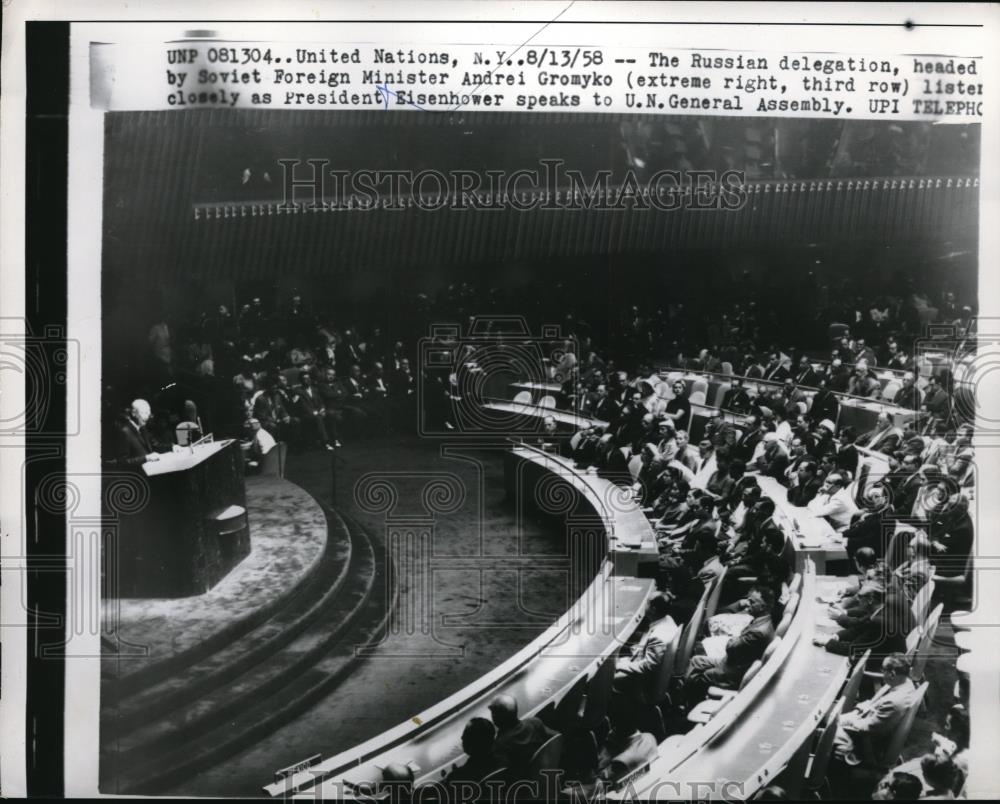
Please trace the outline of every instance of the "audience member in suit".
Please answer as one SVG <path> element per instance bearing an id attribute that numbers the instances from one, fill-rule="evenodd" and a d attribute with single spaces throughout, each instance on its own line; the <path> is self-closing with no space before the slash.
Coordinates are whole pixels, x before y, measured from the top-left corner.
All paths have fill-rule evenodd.
<path id="1" fill-rule="evenodd" d="M 751 405 L 749 396 L 743 385 L 743 378 L 733 377 L 730 383 L 730 387 L 724 394 L 720 407 L 724 410 L 742 414 L 749 412 Z"/>
<path id="2" fill-rule="evenodd" d="M 948 394 L 941 385 L 936 376 L 931 375 L 927 380 L 924 399 L 920 409 L 927 422 L 927 430 L 932 431 L 937 422 L 948 422 L 951 415 L 951 400 Z"/>
<path id="3" fill-rule="evenodd" d="M 608 422 L 610 427 L 616 428 L 621 414 L 621 407 L 618 401 L 609 395 L 607 385 L 601 384 L 596 387 L 596 400 L 593 405 L 592 410 L 592 415 L 597 419 Z"/>
<path id="4" fill-rule="evenodd" d="M 809 408 L 805 394 L 796 385 L 792 377 L 787 377 L 784 382 L 780 401 L 787 417 L 792 420 L 803 410 Z M 802 408 L 798 407 L 801 403 Z"/>
<path id="5" fill-rule="evenodd" d="M 816 422 L 825 419 L 836 422 L 839 412 L 839 401 L 829 386 L 828 380 L 820 378 L 817 391 L 812 399 L 809 410 L 810 415 Z"/>
<path id="6" fill-rule="evenodd" d="M 671 616 L 671 599 L 669 595 L 660 593 L 650 597 L 646 607 L 647 630 L 625 655 L 618 659 L 614 678 L 615 691 L 636 703 L 655 704 L 659 702 L 653 699 L 653 688 L 659 675 L 662 662 L 679 628 Z"/>
<path id="7" fill-rule="evenodd" d="M 822 484 L 818 474 L 818 465 L 813 458 L 807 456 L 798 465 L 796 481 L 795 485 L 789 489 L 787 498 L 789 503 L 797 507 L 806 507 L 818 494 Z"/>
<path id="8" fill-rule="evenodd" d="M 877 398 L 881 393 L 882 388 L 881 384 L 869 371 L 866 363 L 861 362 L 857 364 L 855 373 L 850 379 L 848 384 L 847 393 L 853 396 L 872 398 Z"/>
<path id="9" fill-rule="evenodd" d="M 835 358 L 830 365 L 829 378 L 826 386 L 830 392 L 839 393 L 846 393 L 853 376 L 849 368 L 845 366 L 840 358 Z M 818 418 L 818 414 L 813 415 Z"/>
<path id="10" fill-rule="evenodd" d="M 800 435 L 794 435 L 789 446 L 789 462 L 782 474 L 777 480 L 787 487 L 794 488 L 798 482 L 798 469 L 801 464 L 806 461 L 816 461 L 809 453 L 804 440 Z"/>
<path id="11" fill-rule="evenodd" d="M 735 449 L 736 455 L 745 462 L 749 463 L 753 457 L 757 446 L 768 431 L 768 426 L 759 416 L 751 416 L 747 417 L 743 434 L 737 442 Z"/>
<path id="12" fill-rule="evenodd" d="M 467 756 L 466 762 L 452 770 L 444 779 L 444 785 L 454 786 L 463 782 L 478 782 L 499 767 L 494 750 L 494 745 L 497 731 L 493 723 L 485 718 L 477 717 L 470 719 L 463 730 L 461 740 L 462 748 Z"/>
<path id="13" fill-rule="evenodd" d="M 931 578 L 932 570 L 930 559 L 932 549 L 931 544 L 926 535 L 918 531 L 909 540 L 907 547 L 907 554 L 908 558 L 895 569 L 890 580 L 890 589 L 900 592 L 911 603 L 917 594 Z"/>
<path id="14" fill-rule="evenodd" d="M 972 520 L 969 513 L 969 500 L 964 494 L 956 493 L 942 500 L 940 509 L 932 512 L 925 528 L 930 538 L 935 570 L 934 579 L 948 578 L 964 574 L 968 560 L 972 550 L 974 532 Z"/>
<path id="15" fill-rule="evenodd" d="M 788 465 L 789 459 L 788 453 L 776 433 L 767 433 L 763 439 L 764 447 L 763 454 L 756 459 L 755 468 L 762 476 L 771 477 L 779 479 L 783 478 L 784 472 Z"/>
<path id="16" fill-rule="evenodd" d="M 908 371 L 903 377 L 902 383 L 900 388 L 892 402 L 895 406 L 912 411 L 918 411 L 923 403 L 923 394 L 917 386 L 914 374 Z"/>
<path id="17" fill-rule="evenodd" d="M 613 783 L 658 757 L 658 744 L 654 735 L 638 731 L 637 711 L 622 701 L 611 707 L 612 728 L 599 763 L 600 774 L 603 779 Z"/>
<path id="18" fill-rule="evenodd" d="M 817 495 L 806 507 L 816 516 L 825 517 L 836 530 L 844 530 L 849 527 L 853 516 L 858 510 L 850 494 L 845 476 L 837 472 L 831 472 L 825 477 Z"/>
<path id="19" fill-rule="evenodd" d="M 746 671 L 753 662 L 761 658 L 768 644 L 774 638 L 774 627 L 771 614 L 775 604 L 774 592 L 766 587 L 754 587 L 746 597 L 747 603 L 745 609 L 753 618 L 742 631 L 727 642 L 723 659 L 714 659 L 701 655 L 692 657 L 685 679 L 685 696 L 689 707 L 704 698 L 709 686 L 718 686 L 729 689 L 736 688 L 740 683 Z"/>
<path id="20" fill-rule="evenodd" d="M 273 379 L 268 383 L 268 390 L 258 396 L 254 406 L 254 417 L 260 420 L 263 428 L 280 440 L 287 441 L 297 441 L 300 433 L 300 419 L 291 415 L 284 402 L 285 396 L 282 392 L 278 381 Z"/>
<path id="21" fill-rule="evenodd" d="M 834 752 L 838 758 L 850 765 L 860 764 L 863 747 L 858 744 L 860 740 L 868 740 L 870 750 L 877 757 L 885 742 L 908 711 L 915 693 L 915 687 L 910 677 L 910 663 L 902 653 L 894 653 L 884 659 L 881 666 L 883 683 L 871 698 L 860 702 L 851 710 L 841 714 L 834 742 Z"/>
<path id="22" fill-rule="evenodd" d="M 492 749 L 500 765 L 507 768 L 509 778 L 516 780 L 524 777 L 533 754 L 548 740 L 556 734 L 539 719 L 534 717 L 519 719 L 517 701 L 510 695 L 498 695 L 489 705 L 492 719 L 497 729 L 497 735 Z"/>
<path id="23" fill-rule="evenodd" d="M 881 657 L 893 653 L 905 653 L 907 649 L 906 638 L 915 625 L 909 603 L 904 596 L 888 589 L 881 597 L 873 590 L 870 596 L 876 599 L 872 606 L 855 613 L 858 615 L 844 621 L 848 624 L 834 634 L 815 638 L 814 643 L 825 647 L 827 651 L 835 654 L 856 657 L 868 650 L 872 651 L 870 664 L 876 666 Z"/>
<path id="24" fill-rule="evenodd" d="M 889 476 L 889 486 L 891 497 L 892 515 L 897 518 L 908 519 L 912 516 L 914 505 L 924 483 L 924 478 L 921 472 L 921 464 L 919 456 L 911 454 L 904 454 L 900 466 L 899 471 Z"/>
<path id="25" fill-rule="evenodd" d="M 857 573 L 856 583 L 847 585 L 835 606 L 840 612 L 852 616 L 859 612 L 872 609 L 875 603 L 884 598 L 887 586 L 887 569 L 884 563 L 871 548 L 863 547 L 854 553 L 854 562 Z"/>
<path id="26" fill-rule="evenodd" d="M 783 382 L 791 376 L 790 365 L 790 360 L 775 353 L 770 353 L 768 365 L 765 367 L 763 379 L 772 382 Z"/>
<path id="27" fill-rule="evenodd" d="M 844 533 L 846 552 L 850 559 L 861 549 L 871 549 L 877 557 L 881 558 L 885 556 L 887 545 L 894 530 L 894 524 L 891 517 L 890 497 L 891 493 L 884 483 L 880 482 L 870 487 L 864 495 L 864 508 L 860 514 L 854 518 L 851 524 Z"/>
<path id="28" fill-rule="evenodd" d="M 855 432 L 852 426 L 843 427 L 840 434 L 840 444 L 836 451 L 836 461 L 838 468 L 853 477 L 857 475 L 860 458 L 860 454 L 855 445 Z"/>
<path id="29" fill-rule="evenodd" d="M 794 384 L 798 386 L 812 387 L 816 387 L 819 377 L 812 367 L 811 363 L 808 356 L 804 355 L 799 359 L 799 364 L 795 371 L 793 378 Z"/>
<path id="30" fill-rule="evenodd" d="M 922 783 L 920 779 L 910 773 L 897 770 L 893 770 L 872 794 L 872 800 L 890 800 L 915 801 L 919 798 L 922 788 Z"/>
<path id="31" fill-rule="evenodd" d="M 337 431 L 337 424 L 335 415 L 333 411 L 327 411 L 325 403 L 318 388 L 314 387 L 311 374 L 308 370 L 302 370 L 300 377 L 300 385 L 298 389 L 298 404 L 297 411 L 305 423 L 311 427 L 320 445 L 329 451 L 340 444 L 336 441 Z"/>
<path id="32" fill-rule="evenodd" d="M 874 428 L 858 437 L 855 443 L 859 446 L 887 454 L 895 452 L 901 442 L 902 436 L 902 431 L 895 427 L 890 416 L 883 412 L 878 414 L 877 420 Z"/>

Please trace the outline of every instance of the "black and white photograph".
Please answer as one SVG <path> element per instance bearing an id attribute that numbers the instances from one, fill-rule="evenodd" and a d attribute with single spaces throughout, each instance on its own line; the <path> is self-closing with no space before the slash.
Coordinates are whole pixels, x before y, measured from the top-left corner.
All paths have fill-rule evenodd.
<path id="1" fill-rule="evenodd" d="M 520 3 L 518 12 L 423 3 L 370 17 L 348 2 L 324 10 L 341 24 L 216 20 L 68 23 L 62 218 L 27 197 L 28 239 L 20 295 L 65 300 L 36 310 L 12 352 L 25 362 L 26 400 L 37 367 L 45 426 L 2 424 L 25 443 L 25 468 L 2 466 L 24 522 L 3 547 L 24 569 L 20 599 L 4 580 L 3 682 L 21 645 L 27 697 L 12 716 L 6 688 L 3 730 L 19 736 L 21 794 L 262 798 L 370 802 L 881 800 L 988 798 L 1000 789 L 990 762 L 998 709 L 992 551 L 997 297 L 985 274 L 995 259 L 996 113 L 983 37 L 997 26 L 996 7 L 921 10 L 876 3 L 853 30 L 854 5 L 823 4 L 812 28 L 757 5 L 630 4 L 632 22 L 602 3 Z M 25 148 L 40 160 L 49 113 L 29 94 Z M 46 285 L 47 256 L 60 253 L 62 285 Z M 54 179 L 28 158 L 24 183 Z M 14 628 L 10 601 L 26 606 Z"/>

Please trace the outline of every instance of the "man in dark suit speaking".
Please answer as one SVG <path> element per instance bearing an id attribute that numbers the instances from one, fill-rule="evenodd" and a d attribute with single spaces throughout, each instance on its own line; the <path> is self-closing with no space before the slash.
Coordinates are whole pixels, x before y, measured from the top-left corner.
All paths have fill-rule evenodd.
<path id="1" fill-rule="evenodd" d="M 137 468 L 146 462 L 159 460 L 159 453 L 146 427 L 151 417 L 151 407 L 145 399 L 137 399 L 132 402 L 128 415 L 119 425 L 116 431 L 115 462 L 117 466 Z"/>

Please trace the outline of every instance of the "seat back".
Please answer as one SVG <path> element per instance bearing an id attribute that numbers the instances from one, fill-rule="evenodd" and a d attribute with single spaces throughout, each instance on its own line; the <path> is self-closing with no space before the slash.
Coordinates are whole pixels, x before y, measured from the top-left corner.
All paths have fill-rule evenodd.
<path id="1" fill-rule="evenodd" d="M 731 384 L 726 382 L 720 384 L 716 390 L 712 404 L 712 406 L 721 409 L 726 392 L 731 388 Z"/>
<path id="2" fill-rule="evenodd" d="M 707 396 L 708 384 L 707 380 L 700 378 L 693 380 L 691 387 L 691 394 L 700 393 Z"/>
<path id="3" fill-rule="evenodd" d="M 789 584 L 789 595 L 794 594 L 799 592 L 801 588 L 802 582 L 802 575 L 799 573 L 795 573 L 792 578 Z"/>
<path id="4" fill-rule="evenodd" d="M 841 697 L 843 706 L 842 709 L 848 711 L 852 710 L 857 701 L 867 664 L 871 654 L 871 649 L 868 649 L 857 661 L 851 672 L 844 686 Z"/>
<path id="5" fill-rule="evenodd" d="M 855 504 L 860 508 L 864 506 L 864 493 L 866 488 L 867 480 L 871 470 L 871 464 L 867 461 L 862 461 L 858 472 L 858 476 L 855 482 L 855 489 L 853 497 Z"/>
<path id="6" fill-rule="evenodd" d="M 907 634 L 906 641 L 906 654 L 908 658 L 912 659 L 916 652 L 923 632 L 922 626 L 917 625 Z"/>
<path id="7" fill-rule="evenodd" d="M 759 659 L 753 662 L 748 668 L 741 681 L 739 687 L 740 690 L 744 689 L 752 680 L 759 671 L 763 665 L 763 661 Z"/>
<path id="8" fill-rule="evenodd" d="M 528 390 L 522 390 L 515 395 L 513 402 L 517 404 L 530 404 L 532 401 L 532 393 Z"/>
<path id="9" fill-rule="evenodd" d="M 796 592 L 791 594 L 790 594 L 783 611 L 783 616 L 786 614 L 790 614 L 794 617 L 801 599 L 800 593 Z"/>
<path id="10" fill-rule="evenodd" d="M 706 603 L 705 616 L 706 620 L 712 617 L 717 612 L 726 573 L 728 568 L 724 566 L 722 570 L 718 575 Z"/>
<path id="11" fill-rule="evenodd" d="M 911 612 L 913 616 L 913 622 L 917 625 L 924 625 L 934 592 L 935 584 L 934 580 L 928 580 L 921 589 L 917 592 L 911 605 Z"/>
<path id="12" fill-rule="evenodd" d="M 782 642 L 782 637 L 776 635 L 768 644 L 762 656 L 762 663 L 766 664 L 776 651 Z"/>
<path id="13" fill-rule="evenodd" d="M 564 739 L 563 734 L 556 734 L 539 747 L 529 761 L 528 766 L 528 779 L 536 779 L 542 775 L 542 771 L 560 769 Z"/>
<path id="14" fill-rule="evenodd" d="M 843 710 L 843 699 L 835 703 L 829 715 L 827 723 L 819 737 L 805 784 L 807 790 L 817 790 L 824 784 L 830 759 L 832 755 L 840 715 Z"/>
<path id="15" fill-rule="evenodd" d="M 907 546 L 914 533 L 913 529 L 905 528 L 901 530 L 897 529 L 890 540 L 885 557 L 886 569 L 891 572 L 906 560 L 907 556 Z"/>
<path id="16" fill-rule="evenodd" d="M 938 604 L 928 617 L 922 631 L 913 660 L 911 671 L 911 676 L 917 684 L 923 681 L 927 662 L 933 649 L 933 643 L 943 609 L 943 604 Z"/>
<path id="17" fill-rule="evenodd" d="M 678 628 L 665 653 L 655 676 L 653 684 L 650 690 L 650 700 L 654 705 L 663 700 L 667 693 L 674 674 L 674 667 L 685 629 Z"/>
<path id="18" fill-rule="evenodd" d="M 776 629 L 775 633 L 777 637 L 784 637 L 787 633 L 790 627 L 794 612 L 787 607 Z"/>
<path id="19" fill-rule="evenodd" d="M 705 590 L 691 618 L 684 628 L 684 634 L 681 640 L 681 644 L 675 662 L 675 674 L 682 675 L 686 671 L 695 646 L 704 624 L 708 597 L 714 589 L 714 585 L 710 585 Z M 718 582 L 717 578 L 713 584 Z"/>
<path id="20" fill-rule="evenodd" d="M 883 399 L 888 402 L 892 402 L 898 394 L 901 388 L 901 383 L 895 380 L 890 380 L 883 389 L 882 394 Z"/>
<path id="21" fill-rule="evenodd" d="M 727 361 L 722 361 L 721 366 L 721 373 L 724 375 L 730 376 L 734 374 L 734 369 L 732 363 Z"/>
<path id="22" fill-rule="evenodd" d="M 613 657 L 603 662 L 588 683 L 582 707 L 582 719 L 584 727 L 595 729 L 606 717 L 612 690 L 616 664 Z"/>
<path id="23" fill-rule="evenodd" d="M 631 456 L 628 462 L 628 471 L 633 482 L 638 481 L 639 475 L 642 468 L 642 462 L 641 455 L 635 454 Z"/>
<path id="24" fill-rule="evenodd" d="M 689 402 L 693 405 L 700 405 L 704 406 L 706 403 L 706 391 L 702 390 L 696 390 L 691 393 L 689 397 Z"/>
<path id="25" fill-rule="evenodd" d="M 882 756 L 879 761 L 881 769 L 887 769 L 897 764 L 903 748 L 907 741 L 917 713 L 929 686 L 928 682 L 923 682 L 917 689 L 907 711 L 887 742 Z"/>
<path id="26" fill-rule="evenodd" d="M 553 409 L 556 407 L 556 401 L 554 396 L 548 394 L 543 396 L 539 402 L 539 407 Z"/>
<path id="27" fill-rule="evenodd" d="M 583 431 L 578 431 L 570 438 L 569 445 L 570 449 L 575 451 L 578 447 L 583 435 Z"/>

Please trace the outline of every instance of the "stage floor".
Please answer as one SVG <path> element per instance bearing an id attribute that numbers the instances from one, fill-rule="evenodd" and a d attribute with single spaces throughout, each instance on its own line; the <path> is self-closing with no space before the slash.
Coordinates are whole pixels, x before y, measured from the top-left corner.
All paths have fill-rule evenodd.
<path id="1" fill-rule="evenodd" d="M 247 477 L 246 482 L 247 507 L 251 534 L 251 553 L 211 590 L 203 595 L 177 599 L 123 599 L 102 601 L 104 633 L 115 632 L 122 641 L 122 651 L 117 658 L 105 656 L 102 669 L 105 678 L 124 678 L 138 672 L 155 673 L 158 663 L 182 661 L 184 653 L 221 639 L 227 631 L 277 606 L 300 586 L 317 566 L 327 542 L 327 522 L 322 508 L 310 494 L 292 482 L 276 477 Z"/>

